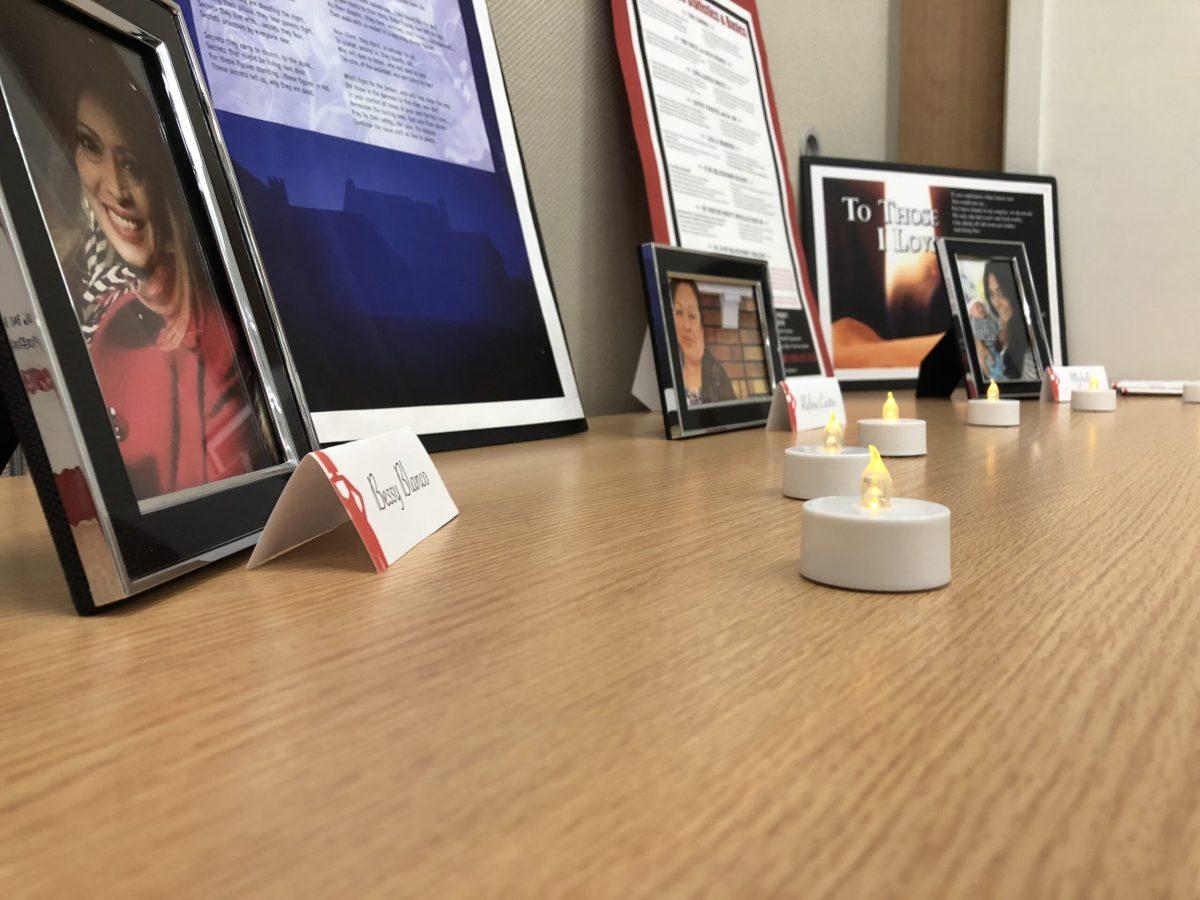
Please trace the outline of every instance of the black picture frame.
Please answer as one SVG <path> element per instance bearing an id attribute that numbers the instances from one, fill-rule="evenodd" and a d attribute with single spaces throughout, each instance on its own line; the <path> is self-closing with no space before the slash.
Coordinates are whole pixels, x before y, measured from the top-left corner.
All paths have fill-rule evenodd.
<path id="1" fill-rule="evenodd" d="M 665 433 L 671 440 L 766 425 L 774 386 L 785 377 L 771 292 L 769 267 L 766 261 L 687 250 L 656 244 L 644 244 L 640 254 Z M 693 282 L 698 311 L 719 292 L 724 295 L 709 312 L 715 321 L 702 323 L 702 332 L 730 340 L 704 347 L 705 382 L 710 371 L 719 379 L 719 387 L 708 389 L 708 394 L 690 400 L 685 382 L 684 365 L 672 305 L 672 282 Z M 737 314 L 737 327 L 716 323 L 717 316 Z"/>
<path id="2" fill-rule="evenodd" d="M 1052 176 L 905 164 L 849 158 L 801 155 L 799 193 L 802 236 L 818 307 L 818 315 L 828 340 L 835 372 L 843 388 L 849 390 L 902 389 L 916 386 L 916 368 L 904 377 L 893 377 L 886 368 L 867 367 L 848 373 L 843 366 L 840 374 L 829 298 L 831 273 L 830 241 L 818 239 L 818 222 L 824 220 L 823 212 L 818 216 L 817 204 L 824 201 L 814 188 L 815 176 L 857 179 L 876 173 L 884 179 L 891 175 L 914 177 L 929 187 L 1004 194 L 1007 186 L 1015 194 L 1023 194 L 1022 187 L 1045 194 L 1043 205 L 1050 214 L 1041 221 L 1045 242 L 1037 251 L 1038 260 L 1045 256 L 1042 279 L 1047 285 L 1047 292 L 1038 291 L 1042 302 L 1043 329 L 1056 363 L 1067 364 L 1067 339 L 1061 251 L 1057 179 Z M 838 270 L 843 273 L 863 269 L 862 259 L 838 261 Z M 941 237 L 981 237 L 977 234 L 944 233 Z M 941 297 L 934 296 L 935 309 L 941 306 Z M 1057 340 L 1053 339 L 1052 319 L 1057 329 Z M 943 333 L 931 328 L 930 335 Z M 945 290 L 939 285 L 936 294 Z"/>
<path id="3" fill-rule="evenodd" d="M 0 45 L 0 302 L 6 340 L 0 354 L 0 391 L 26 456 L 76 610 L 86 615 L 254 544 L 298 460 L 318 445 L 252 236 L 229 161 L 217 135 L 212 106 L 205 94 L 177 6 L 160 0 L 5 0 L 5 14 L 24 17 L 20 38 Z M 71 288 L 57 247 L 29 142 L 31 109 L 48 116 L 32 97 L 53 94 L 42 73 L 49 55 L 35 58 L 30 35 L 39 27 L 43 36 L 86 36 L 87 44 L 112 49 L 111 58 L 128 61 L 121 77 L 146 99 L 154 116 L 191 225 L 175 232 L 209 275 L 213 292 L 206 308 L 221 309 L 238 376 L 247 375 L 251 400 L 236 418 L 275 443 L 269 454 L 245 469 L 150 498 L 136 488 L 122 450 L 122 428 L 102 389 L 80 324 L 78 290 Z M 200 452 L 210 459 L 211 438 L 202 423 Z M 69 55 L 53 61 L 62 71 L 73 64 Z M 146 312 L 135 302 L 126 307 L 141 320 Z M 203 357 L 196 378 L 207 385 Z"/>
<path id="4" fill-rule="evenodd" d="M 984 298 L 970 298 L 962 286 L 963 262 L 997 264 L 1013 275 L 1013 283 L 1020 296 L 1020 311 L 1026 325 L 1028 364 L 1021 377 L 997 378 L 996 383 L 1003 398 L 1038 398 L 1044 374 L 1051 363 L 1050 350 L 1044 333 L 1039 303 L 1024 244 L 1019 242 L 940 238 L 937 242 L 938 259 L 946 286 L 968 394 L 972 400 L 986 396 L 992 379 L 979 355 L 977 336 L 973 329 L 970 306 L 987 302 Z"/>

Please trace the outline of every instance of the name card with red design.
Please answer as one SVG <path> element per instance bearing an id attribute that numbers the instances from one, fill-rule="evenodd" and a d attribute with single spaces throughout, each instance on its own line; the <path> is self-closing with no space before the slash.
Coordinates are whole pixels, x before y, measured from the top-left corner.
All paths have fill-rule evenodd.
<path id="1" fill-rule="evenodd" d="M 273 511 L 250 558 L 248 569 L 258 566 L 349 521 L 361 539 L 377 572 L 381 572 L 458 515 L 458 510 L 423 445 L 410 427 L 307 454 L 291 477 Z"/>
<path id="2" fill-rule="evenodd" d="M 766 430 L 789 430 L 795 432 L 825 427 L 831 413 L 835 414 L 844 427 L 847 422 L 843 399 L 838 381 L 834 378 L 822 376 L 796 376 L 780 381 L 776 386 L 768 416 Z"/>
<path id="3" fill-rule="evenodd" d="M 1045 402 L 1069 403 L 1074 388 L 1087 389 L 1092 378 L 1095 378 L 1098 385 L 1104 388 L 1110 387 L 1105 367 L 1093 365 L 1074 365 L 1070 366 L 1051 366 L 1047 368 L 1043 380 L 1040 399 Z"/>

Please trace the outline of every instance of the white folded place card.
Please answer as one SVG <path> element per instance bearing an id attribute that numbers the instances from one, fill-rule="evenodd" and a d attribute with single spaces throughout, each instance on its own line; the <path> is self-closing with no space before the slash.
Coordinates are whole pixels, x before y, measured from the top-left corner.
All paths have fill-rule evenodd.
<path id="1" fill-rule="evenodd" d="M 1105 366 L 1049 366 L 1042 383 L 1041 397 L 1043 401 L 1063 403 L 1070 401 L 1073 388 L 1087 389 L 1093 376 L 1101 387 L 1109 387 Z"/>
<path id="2" fill-rule="evenodd" d="M 457 516 L 459 512 L 423 445 L 410 427 L 306 454 L 285 487 L 248 562 L 248 568 L 254 568 L 291 549 L 328 532 L 348 520 L 352 522 L 378 573 L 382 572 L 420 542 Z"/>
<path id="3" fill-rule="evenodd" d="M 781 430 L 800 431 L 824 427 L 827 423 L 831 412 L 835 413 L 844 427 L 847 423 L 842 394 L 837 379 L 823 376 L 799 376 L 785 379 L 776 385 L 767 421 L 767 430 Z"/>

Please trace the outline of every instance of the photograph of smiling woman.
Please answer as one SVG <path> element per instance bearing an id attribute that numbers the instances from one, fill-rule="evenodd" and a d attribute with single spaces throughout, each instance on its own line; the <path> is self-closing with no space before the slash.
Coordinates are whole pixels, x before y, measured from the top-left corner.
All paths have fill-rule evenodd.
<path id="1" fill-rule="evenodd" d="M 41 170 L 32 172 L 40 200 L 133 490 L 139 500 L 159 497 L 269 467 L 281 458 L 242 333 L 219 299 L 220 295 L 202 255 L 201 244 L 139 55 L 58 13 L 21 5 L 26 13 L 17 24 L 12 9 L 0 15 L 0 47 L 16 66 L 38 108 L 17 125 L 30 149 L 45 144 Z"/>
<path id="2" fill-rule="evenodd" d="M 182 246 L 179 237 L 190 232 L 177 192 L 160 189 L 171 177 L 169 157 L 155 146 L 161 142 L 153 109 L 131 78 L 117 54 L 93 39 L 79 43 L 84 54 L 79 71 L 91 77 L 76 78 L 52 112 L 62 145 L 71 149 L 80 189 L 79 204 L 65 209 L 53 232 L 61 261 L 76 270 L 84 289 L 76 296 L 81 326 L 90 344 L 102 316 L 120 295 L 120 287 L 136 284 L 139 300 L 165 320 L 156 342 L 165 349 L 178 347 L 191 314 L 195 290 L 191 274 L 196 264 L 191 247 Z"/>

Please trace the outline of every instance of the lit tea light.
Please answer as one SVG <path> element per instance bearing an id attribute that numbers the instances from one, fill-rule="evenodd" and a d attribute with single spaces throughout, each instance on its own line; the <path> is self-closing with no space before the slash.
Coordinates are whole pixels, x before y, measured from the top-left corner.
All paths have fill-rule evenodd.
<path id="1" fill-rule="evenodd" d="M 785 496 L 805 500 L 815 497 L 843 495 L 852 496 L 857 495 L 860 476 L 869 457 L 867 448 L 843 445 L 844 429 L 836 415 L 831 413 L 829 421 L 825 427 L 822 444 L 797 446 L 786 449 L 783 473 L 783 492 Z"/>
<path id="2" fill-rule="evenodd" d="M 1183 403 L 1200 403 L 1200 381 L 1194 382 L 1185 382 L 1183 386 Z"/>
<path id="3" fill-rule="evenodd" d="M 862 475 L 860 491 L 860 502 L 863 507 L 872 510 L 890 508 L 891 504 L 892 484 L 890 473 L 883 462 L 879 452 L 875 446 L 869 446 L 870 460 Z"/>
<path id="4" fill-rule="evenodd" d="M 926 424 L 924 420 L 901 418 L 899 405 L 892 392 L 888 392 L 887 399 L 883 405 L 882 418 L 858 420 L 857 424 L 860 443 L 877 446 L 882 457 L 906 457 L 926 455 Z"/>
<path id="5" fill-rule="evenodd" d="M 813 581 L 854 590 L 880 592 L 926 591 L 948 584 L 951 576 L 950 511 L 946 506 L 926 501 L 892 496 L 893 481 L 877 447 L 871 445 L 869 462 L 861 473 L 857 496 L 825 496 L 808 501 L 802 509 L 801 575 Z"/>
<path id="6" fill-rule="evenodd" d="M 829 420 L 824 430 L 824 449 L 829 453 L 841 453 L 843 446 L 844 430 L 839 422 L 835 413 L 831 413 Z"/>
<path id="7" fill-rule="evenodd" d="M 1011 427 L 1020 425 L 1020 401 L 1009 399 L 1001 399 L 999 389 L 993 379 L 988 389 L 986 399 L 967 400 L 967 424 L 974 426 L 999 427 Z"/>
<path id="8" fill-rule="evenodd" d="M 900 417 L 899 412 L 899 406 L 894 397 L 893 393 L 889 391 L 883 407 L 882 413 L 884 421 L 893 422 L 899 421 Z"/>
<path id="9" fill-rule="evenodd" d="M 1094 374 L 1089 380 L 1088 388 L 1073 388 L 1071 394 L 1071 406 L 1073 411 L 1100 412 L 1111 412 L 1116 410 L 1116 393 L 1114 389 L 1102 386 Z"/>

